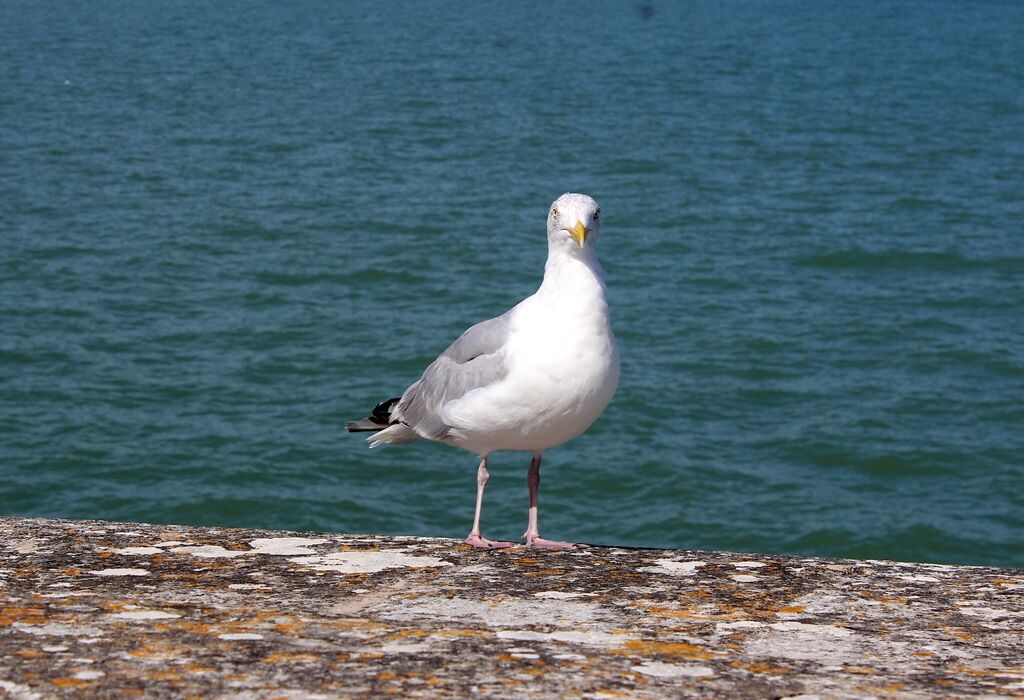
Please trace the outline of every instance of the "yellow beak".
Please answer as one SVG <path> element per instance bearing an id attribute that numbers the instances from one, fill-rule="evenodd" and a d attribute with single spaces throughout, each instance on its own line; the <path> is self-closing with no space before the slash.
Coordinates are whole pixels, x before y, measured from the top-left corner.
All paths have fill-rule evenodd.
<path id="1" fill-rule="evenodd" d="M 586 238 L 587 230 L 581 222 L 577 221 L 573 227 L 568 230 L 573 239 L 574 239 L 582 249 Z"/>

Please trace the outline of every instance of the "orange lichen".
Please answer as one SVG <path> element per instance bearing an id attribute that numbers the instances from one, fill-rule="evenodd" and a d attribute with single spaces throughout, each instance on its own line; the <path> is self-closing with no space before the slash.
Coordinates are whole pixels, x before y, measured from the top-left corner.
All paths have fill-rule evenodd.
<path id="1" fill-rule="evenodd" d="M 470 629 L 447 629 L 437 632 L 437 636 L 444 637 L 487 637 L 494 636 L 492 632 L 486 630 Z"/>
<path id="2" fill-rule="evenodd" d="M 762 662 L 752 662 L 734 661 L 730 663 L 731 667 L 759 674 L 782 675 L 795 672 L 791 669 Z"/>
<path id="3" fill-rule="evenodd" d="M 898 597 L 888 597 L 871 590 L 862 590 L 857 592 L 863 598 L 886 604 L 894 604 L 905 605 L 909 603 L 908 598 Z"/>
<path id="4" fill-rule="evenodd" d="M 842 667 L 844 672 L 859 675 L 873 675 L 878 671 L 874 667 L 861 665 L 851 665 L 847 664 Z"/>
<path id="5" fill-rule="evenodd" d="M 304 629 L 305 625 L 303 623 L 295 621 L 286 621 L 275 624 L 273 628 L 276 631 L 287 634 L 296 633 Z"/>
<path id="6" fill-rule="evenodd" d="M 204 623 L 186 619 L 178 619 L 167 623 L 168 627 L 178 631 L 184 631 L 199 635 L 207 635 L 211 633 L 209 625 Z"/>
<path id="7" fill-rule="evenodd" d="M 201 674 L 202 673 L 213 673 L 218 672 L 216 668 L 195 663 L 192 663 L 185 667 L 185 670 L 189 673 Z"/>
<path id="8" fill-rule="evenodd" d="M 647 640 L 628 640 L 621 648 L 609 650 L 613 653 L 621 655 L 635 655 L 646 656 L 650 655 L 663 656 L 691 659 L 706 659 L 715 658 L 715 654 L 695 645 L 683 642 L 666 642 Z"/>
<path id="9" fill-rule="evenodd" d="M 151 641 L 146 643 L 132 651 L 128 652 L 130 656 L 136 658 L 156 660 L 168 660 L 182 657 L 187 653 L 187 649 L 164 642 Z"/>
<path id="10" fill-rule="evenodd" d="M 416 629 L 405 629 L 403 630 L 397 630 L 386 635 L 385 635 L 384 639 L 389 640 L 401 639 L 410 637 L 419 638 L 429 636 L 429 632 L 424 630 Z"/>
<path id="11" fill-rule="evenodd" d="M 90 681 L 74 678 L 55 678 L 50 682 L 58 687 L 63 688 L 80 688 L 88 686 L 92 684 L 92 681 Z"/>
<path id="12" fill-rule="evenodd" d="M 33 625 L 46 623 L 46 618 L 43 609 L 39 607 L 28 607 L 6 606 L 0 609 L 0 626 L 10 626 L 16 622 Z"/>
<path id="13" fill-rule="evenodd" d="M 717 621 L 743 619 L 753 616 L 749 611 L 719 612 L 699 611 L 654 607 L 646 609 L 648 613 L 662 617 L 689 619 L 701 621 Z"/>
<path id="14" fill-rule="evenodd" d="M 272 653 L 261 659 L 261 663 L 314 663 L 318 661 L 319 657 L 313 654 L 303 653 L 292 653 L 281 652 L 277 653 Z"/>

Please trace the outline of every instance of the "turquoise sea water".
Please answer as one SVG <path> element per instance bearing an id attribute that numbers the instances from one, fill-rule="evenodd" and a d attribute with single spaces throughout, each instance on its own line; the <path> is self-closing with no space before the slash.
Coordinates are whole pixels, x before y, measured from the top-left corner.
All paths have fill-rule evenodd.
<path id="1" fill-rule="evenodd" d="M 0 3 L 0 513 L 464 537 L 473 513 L 475 458 L 433 443 L 370 451 L 343 424 L 404 389 L 461 330 L 532 293 L 543 269 L 546 207 L 564 190 L 588 192 L 603 204 L 601 252 L 624 363 L 615 403 L 587 435 L 546 455 L 540 514 L 546 536 L 597 542 L 1024 566 L 1024 5 L 1016 2 L 727 2 L 498 4 L 18 3 Z M 515 539 L 526 526 L 526 454 L 496 456 L 483 519 L 487 535 Z"/>

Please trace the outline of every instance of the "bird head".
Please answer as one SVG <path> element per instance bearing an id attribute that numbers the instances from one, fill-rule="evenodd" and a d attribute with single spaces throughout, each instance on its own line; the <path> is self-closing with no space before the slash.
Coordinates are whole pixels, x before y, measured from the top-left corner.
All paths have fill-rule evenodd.
<path id="1" fill-rule="evenodd" d="M 548 216 L 547 227 L 549 246 L 561 248 L 576 254 L 584 253 L 595 246 L 600 226 L 600 208 L 597 202 L 588 195 L 573 193 L 565 193 L 553 202 Z"/>

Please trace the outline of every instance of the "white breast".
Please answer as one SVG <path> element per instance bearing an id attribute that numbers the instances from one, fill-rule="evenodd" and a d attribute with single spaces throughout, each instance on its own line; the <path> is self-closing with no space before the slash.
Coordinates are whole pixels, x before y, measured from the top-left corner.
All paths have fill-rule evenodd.
<path id="1" fill-rule="evenodd" d="M 580 264 L 578 269 L 562 270 L 556 285 L 549 285 L 547 277 L 538 293 L 525 300 L 514 311 L 512 330 L 506 347 L 509 373 L 504 381 L 473 392 L 449 405 L 445 412 L 447 422 L 453 426 L 451 442 L 478 453 L 502 450 L 544 450 L 576 437 L 587 429 L 607 407 L 617 387 L 619 375 L 619 356 L 610 326 L 603 284 L 599 272 Z"/>

